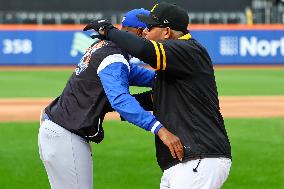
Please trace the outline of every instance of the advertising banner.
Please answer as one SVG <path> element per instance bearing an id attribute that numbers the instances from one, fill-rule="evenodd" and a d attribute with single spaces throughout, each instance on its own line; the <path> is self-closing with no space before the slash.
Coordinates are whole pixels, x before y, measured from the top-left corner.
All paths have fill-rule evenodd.
<path id="1" fill-rule="evenodd" d="M 7 29 L 3 30 L 0 26 L 0 65 L 74 65 L 79 62 L 86 49 L 95 41 L 88 36 L 92 33 L 84 32 L 78 29 L 72 29 L 64 30 L 64 26 L 60 29 L 46 29 L 35 30 L 31 29 L 27 30 L 11 30 Z M 191 31 L 192 36 L 200 42 L 208 51 L 214 64 L 237 64 L 241 65 L 248 64 L 284 64 L 284 29 L 270 29 L 268 25 L 265 29 L 244 29 L 234 29 L 234 27 L 223 29 L 204 29 L 200 28 L 196 29 L 192 28 Z"/>
<path id="2" fill-rule="evenodd" d="M 284 64 L 284 28 L 283 31 L 265 30 L 246 30 L 236 31 L 232 30 L 212 31 L 200 31 L 200 30 L 192 32 L 193 37 L 206 47 L 212 59 L 213 63 L 218 64 Z"/>
<path id="3" fill-rule="evenodd" d="M 79 62 L 80 58 L 84 53 L 87 48 L 95 41 L 89 37 L 89 34 L 77 31 L 0 31 L 0 64 L 11 65 L 73 65 L 74 63 Z"/>

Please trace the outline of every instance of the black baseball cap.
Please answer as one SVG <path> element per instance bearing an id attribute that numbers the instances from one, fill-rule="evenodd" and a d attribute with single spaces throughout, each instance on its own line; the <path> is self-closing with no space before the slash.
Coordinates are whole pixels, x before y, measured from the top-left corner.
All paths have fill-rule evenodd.
<path id="1" fill-rule="evenodd" d="M 171 4 L 166 2 L 161 2 L 163 3 L 156 4 L 151 10 L 149 15 L 137 15 L 138 18 L 149 26 L 166 27 L 168 27 L 174 30 L 178 31 L 187 32 L 187 28 L 189 23 L 189 18 L 187 13 L 184 9 L 180 7 L 175 4 Z"/>

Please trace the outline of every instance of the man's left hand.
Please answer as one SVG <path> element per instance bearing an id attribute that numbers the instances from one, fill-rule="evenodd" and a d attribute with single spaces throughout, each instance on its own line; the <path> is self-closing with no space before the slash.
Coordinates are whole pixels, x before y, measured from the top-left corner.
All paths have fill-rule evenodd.
<path id="1" fill-rule="evenodd" d="M 170 132 L 164 127 L 162 127 L 158 132 L 158 134 L 157 134 L 162 141 L 169 149 L 173 158 L 177 158 L 181 161 L 182 161 L 184 153 L 183 150 L 183 146 L 179 138 L 175 135 Z"/>

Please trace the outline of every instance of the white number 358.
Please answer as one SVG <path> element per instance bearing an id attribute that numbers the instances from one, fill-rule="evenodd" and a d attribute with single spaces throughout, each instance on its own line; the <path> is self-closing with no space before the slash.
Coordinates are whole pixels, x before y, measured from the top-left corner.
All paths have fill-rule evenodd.
<path id="1" fill-rule="evenodd" d="M 5 54 L 28 54 L 32 52 L 32 41 L 28 39 L 4 39 L 3 42 L 3 47 L 2 52 Z"/>

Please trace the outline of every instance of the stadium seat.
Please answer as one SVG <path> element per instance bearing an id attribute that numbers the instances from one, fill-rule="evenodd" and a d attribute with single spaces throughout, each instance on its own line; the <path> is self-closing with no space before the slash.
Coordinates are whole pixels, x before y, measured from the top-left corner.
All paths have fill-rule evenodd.
<path id="1" fill-rule="evenodd" d="M 189 15 L 189 22 L 192 24 L 203 24 L 204 22 L 204 18 L 203 14 L 197 13 L 192 13 L 190 14 Z"/>
<path id="2" fill-rule="evenodd" d="M 42 18 L 41 20 L 41 24 L 57 24 L 56 19 L 54 15 L 55 14 L 49 13 L 45 13 L 37 15 Z"/>
<path id="3" fill-rule="evenodd" d="M 22 24 L 36 24 L 38 23 L 37 18 L 37 17 L 36 13 L 22 13 L 19 15 L 19 19 L 20 19 Z"/>
<path id="4" fill-rule="evenodd" d="M 230 24 L 237 24 L 242 23 L 241 20 L 241 19 L 237 13 L 230 13 L 227 18 L 227 23 Z"/>
<path id="5" fill-rule="evenodd" d="M 80 14 L 79 16 L 79 20 L 80 24 L 86 24 L 90 23 L 93 19 L 93 18 L 92 14 Z"/>
<path id="6" fill-rule="evenodd" d="M 81 24 L 87 24 L 91 22 L 92 20 L 97 19 L 105 18 L 102 13 L 82 13 L 78 15 L 80 25 Z"/>
<path id="7" fill-rule="evenodd" d="M 4 13 L 0 11 L 0 24 L 3 24 L 3 19 Z"/>
<path id="8" fill-rule="evenodd" d="M 60 15 L 61 17 L 61 24 L 76 24 L 80 21 L 77 21 L 77 17 L 75 13 L 64 13 Z"/>
<path id="9" fill-rule="evenodd" d="M 6 12 L 3 16 L 3 23 L 6 24 L 14 24 L 19 23 L 19 21 L 16 16 L 13 12 Z"/>

